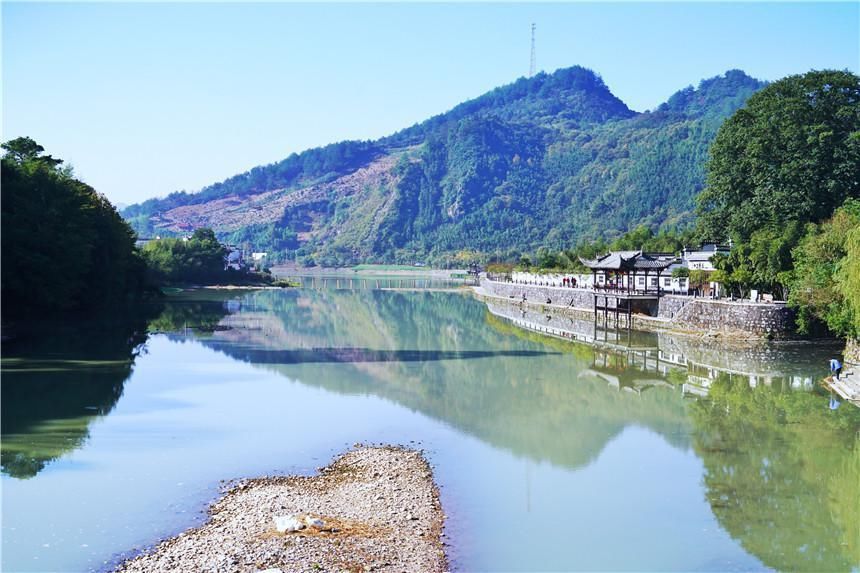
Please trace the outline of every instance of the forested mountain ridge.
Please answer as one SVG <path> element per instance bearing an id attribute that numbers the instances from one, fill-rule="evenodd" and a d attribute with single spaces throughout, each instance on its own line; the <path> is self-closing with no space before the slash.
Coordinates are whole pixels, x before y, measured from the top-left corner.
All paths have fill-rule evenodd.
<path id="1" fill-rule="evenodd" d="M 452 252 L 466 249 L 507 256 L 543 245 L 558 248 L 600 236 L 613 236 L 642 223 L 654 226 L 687 224 L 692 218 L 694 197 L 702 190 L 708 149 L 723 121 L 765 84 L 735 70 L 679 91 L 653 112 L 635 113 L 611 93 L 598 75 L 584 68 L 574 67 L 521 79 L 462 104 L 445 113 L 374 142 L 343 142 L 295 154 L 280 162 L 256 168 L 193 193 L 176 193 L 126 208 L 122 213 L 141 234 L 180 232 L 211 225 L 221 238 L 290 258 L 325 264 L 345 264 L 360 261 L 438 261 Z"/>

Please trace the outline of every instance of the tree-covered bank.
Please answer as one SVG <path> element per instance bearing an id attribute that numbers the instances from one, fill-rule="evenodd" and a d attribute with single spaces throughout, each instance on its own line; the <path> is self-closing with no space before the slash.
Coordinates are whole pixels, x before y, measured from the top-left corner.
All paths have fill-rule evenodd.
<path id="1" fill-rule="evenodd" d="M 145 264 L 135 246 L 135 234 L 109 201 L 87 184 L 75 178 L 72 169 L 64 166 L 62 161 L 44 153 L 45 149 L 30 138 L 23 137 L 3 143 L 2 184 L 2 310 L 4 317 L 32 316 L 61 312 L 88 310 L 125 303 L 143 295 L 147 288 Z"/>
<path id="2" fill-rule="evenodd" d="M 720 278 L 731 287 L 746 287 L 779 294 L 798 310 L 799 326 L 804 333 L 821 323 L 838 336 L 856 338 L 860 332 L 860 201 L 860 77 L 846 71 L 814 71 L 776 81 L 755 95 L 721 127 L 711 151 L 706 188 L 699 197 L 698 236 L 721 240 L 734 239 L 735 247 L 727 259 L 720 261 Z"/>
<path id="3" fill-rule="evenodd" d="M 149 242 L 140 250 L 136 245 L 136 234 L 107 198 L 74 176 L 72 169 L 63 165 L 63 161 L 46 154 L 44 148 L 30 138 L 22 137 L 3 143 L 2 182 L 2 311 L 4 317 L 13 319 L 79 312 L 100 312 L 135 302 L 146 296 L 158 296 L 158 286 L 172 284 L 223 284 L 246 285 L 275 283 L 270 274 L 225 268 L 227 249 L 216 238 L 211 229 L 198 229 L 189 237 L 161 239 Z"/>

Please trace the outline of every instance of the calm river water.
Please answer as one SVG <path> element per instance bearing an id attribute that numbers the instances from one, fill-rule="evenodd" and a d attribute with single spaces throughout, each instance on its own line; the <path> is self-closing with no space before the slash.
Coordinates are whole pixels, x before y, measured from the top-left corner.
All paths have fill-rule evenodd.
<path id="1" fill-rule="evenodd" d="M 640 571 L 857 571 L 860 567 L 860 409 L 845 404 L 835 410 L 813 383 L 827 372 L 826 359 L 839 348 L 824 343 L 771 344 L 752 348 L 721 348 L 710 342 L 637 333 L 595 332 L 593 325 L 484 304 L 465 293 L 391 290 L 348 290 L 329 283 L 312 288 L 247 292 L 200 292 L 177 297 L 147 315 L 68 325 L 32 325 L 41 336 L 22 337 L 2 347 L 2 571 L 82 571 L 107 569 L 124 555 L 200 522 L 223 480 L 266 474 L 311 472 L 354 443 L 398 443 L 423 448 L 434 466 L 448 520 L 446 530 L 453 569 L 471 571 L 635 570 Z"/>

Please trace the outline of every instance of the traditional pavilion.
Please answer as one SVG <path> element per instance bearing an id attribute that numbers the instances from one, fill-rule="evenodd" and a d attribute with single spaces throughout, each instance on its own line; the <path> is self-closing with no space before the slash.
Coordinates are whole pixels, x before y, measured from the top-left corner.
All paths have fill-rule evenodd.
<path id="1" fill-rule="evenodd" d="M 680 262 L 676 255 L 661 253 L 645 253 L 641 251 L 615 251 L 593 260 L 579 258 L 583 264 L 592 270 L 594 291 L 594 318 L 596 323 L 602 310 L 604 325 L 608 325 L 610 314 L 614 317 L 615 326 L 619 326 L 619 319 L 623 318 L 628 328 L 632 326 L 632 315 L 634 311 L 652 315 L 656 315 L 657 307 L 656 303 L 661 294 L 661 277 L 670 267 Z"/>
<path id="2" fill-rule="evenodd" d="M 581 262 L 593 272 L 593 283 L 595 290 L 611 291 L 633 295 L 661 295 L 661 279 L 669 267 L 680 262 L 679 258 L 673 254 L 659 253 L 645 253 L 641 251 L 615 251 L 593 260 L 580 258 Z"/>

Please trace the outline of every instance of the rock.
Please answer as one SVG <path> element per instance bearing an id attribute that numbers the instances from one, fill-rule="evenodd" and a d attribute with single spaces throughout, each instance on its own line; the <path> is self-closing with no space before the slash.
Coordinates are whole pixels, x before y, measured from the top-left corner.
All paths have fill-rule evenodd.
<path id="1" fill-rule="evenodd" d="M 276 530 L 281 533 L 298 531 L 299 530 L 304 529 L 305 525 L 298 517 L 291 514 L 281 516 L 275 516 L 274 519 Z"/>
<path id="2" fill-rule="evenodd" d="M 309 527 L 313 527 L 320 528 L 324 527 L 325 524 L 323 520 L 318 518 L 314 518 L 310 516 L 304 516 L 304 524 Z"/>

